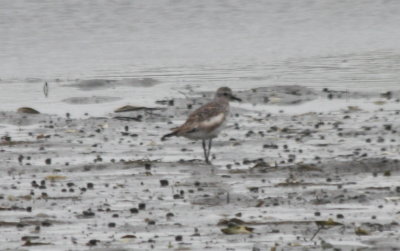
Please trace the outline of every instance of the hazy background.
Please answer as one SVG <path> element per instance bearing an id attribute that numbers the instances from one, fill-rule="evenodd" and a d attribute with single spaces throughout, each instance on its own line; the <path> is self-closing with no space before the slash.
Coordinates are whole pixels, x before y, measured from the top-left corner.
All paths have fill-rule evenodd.
<path id="1" fill-rule="evenodd" d="M 217 1 L 159 0 L 155 1 L 109 0 L 83 1 L 79 0 L 0 0 L 0 78 L 4 80 L 31 78 L 91 78 L 141 76 L 164 76 L 187 75 L 191 78 L 209 79 L 237 77 L 275 77 L 284 78 L 288 75 L 305 75 L 310 72 L 335 71 L 329 67 L 343 68 L 354 65 L 362 67 L 354 74 L 378 73 L 384 82 L 392 82 L 390 78 L 398 79 L 400 43 L 400 0 L 353 0 L 349 1 L 327 0 L 264 0 L 260 1 L 226 0 Z M 343 74 L 344 69 L 335 69 Z"/>

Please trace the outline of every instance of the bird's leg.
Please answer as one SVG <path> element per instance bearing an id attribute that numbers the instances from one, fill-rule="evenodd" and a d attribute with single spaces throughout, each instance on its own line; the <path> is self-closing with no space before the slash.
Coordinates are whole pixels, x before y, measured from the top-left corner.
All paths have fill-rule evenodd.
<path id="1" fill-rule="evenodd" d="M 212 139 L 209 139 L 208 146 L 208 153 L 207 154 L 208 158 L 210 158 L 210 154 L 212 145 Z"/>
<path id="2" fill-rule="evenodd" d="M 206 144 L 206 140 L 203 139 L 202 141 L 202 145 L 204 153 L 205 160 L 208 165 L 209 162 L 208 157 Z"/>

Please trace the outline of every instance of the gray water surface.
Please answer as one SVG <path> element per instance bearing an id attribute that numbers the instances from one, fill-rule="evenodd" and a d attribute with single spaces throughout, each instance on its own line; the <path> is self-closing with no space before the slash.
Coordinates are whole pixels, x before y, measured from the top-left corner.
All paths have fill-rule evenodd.
<path id="1" fill-rule="evenodd" d="M 196 1 L 163 0 L 159 1 L 116 1 L 102 0 L 90 1 L 0 0 L 0 78 L 3 82 L 18 81 L 35 78 L 44 79 L 107 78 L 150 77 L 174 84 L 196 84 L 211 83 L 215 84 L 252 85 L 299 84 L 310 86 L 329 86 L 362 87 L 379 86 L 392 88 L 398 86 L 400 77 L 400 28 L 400 2 L 384 0 L 322 1 L 305 0 L 297 1 L 283 0 L 245 1 L 241 0 L 219 1 L 210 0 Z"/>

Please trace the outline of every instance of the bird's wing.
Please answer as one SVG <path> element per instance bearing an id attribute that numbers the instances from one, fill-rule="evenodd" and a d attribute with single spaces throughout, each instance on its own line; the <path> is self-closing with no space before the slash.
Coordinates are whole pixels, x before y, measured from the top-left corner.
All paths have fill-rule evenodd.
<path id="1" fill-rule="evenodd" d="M 184 134 L 193 131 L 201 129 L 202 130 L 211 131 L 220 126 L 224 121 L 226 117 L 226 114 L 223 106 L 216 102 L 211 102 L 197 109 L 191 113 L 185 123 L 177 129 L 179 134 Z"/>

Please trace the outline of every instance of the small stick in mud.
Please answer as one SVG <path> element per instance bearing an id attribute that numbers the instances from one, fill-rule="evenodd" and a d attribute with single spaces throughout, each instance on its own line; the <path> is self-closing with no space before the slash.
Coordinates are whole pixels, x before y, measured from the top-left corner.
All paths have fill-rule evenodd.
<path id="1" fill-rule="evenodd" d="M 312 241 L 323 227 L 321 226 L 319 226 L 317 230 L 314 234 L 310 240 L 311 241 Z"/>
<path id="2" fill-rule="evenodd" d="M 49 89 L 48 84 L 46 81 L 43 87 L 43 91 L 46 98 L 48 97 Z"/>

